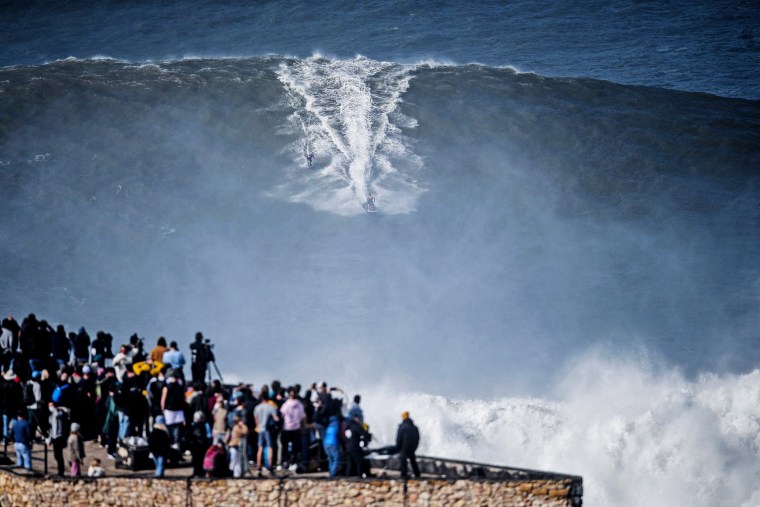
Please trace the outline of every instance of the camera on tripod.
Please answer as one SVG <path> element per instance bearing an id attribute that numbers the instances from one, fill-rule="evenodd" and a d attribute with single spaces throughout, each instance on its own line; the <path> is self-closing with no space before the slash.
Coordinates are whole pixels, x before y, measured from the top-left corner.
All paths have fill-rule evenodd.
<path id="1" fill-rule="evenodd" d="M 205 339 L 203 342 L 203 351 L 205 358 L 205 362 L 212 362 L 215 360 L 213 352 L 214 346 L 210 339 Z"/>

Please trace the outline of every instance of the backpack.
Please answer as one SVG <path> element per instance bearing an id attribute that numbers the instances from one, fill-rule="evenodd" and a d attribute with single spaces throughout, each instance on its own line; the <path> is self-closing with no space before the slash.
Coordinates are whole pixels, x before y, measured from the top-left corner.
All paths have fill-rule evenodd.
<path id="1" fill-rule="evenodd" d="M 203 465 L 204 471 L 209 472 L 213 472 L 215 469 L 215 462 L 217 461 L 217 457 L 224 452 L 223 447 L 212 445 L 206 452 L 204 456 Z"/>
<path id="2" fill-rule="evenodd" d="M 30 406 L 36 404 L 37 401 L 34 392 L 34 387 L 32 382 L 28 381 L 25 385 L 23 398 L 26 406 Z"/>

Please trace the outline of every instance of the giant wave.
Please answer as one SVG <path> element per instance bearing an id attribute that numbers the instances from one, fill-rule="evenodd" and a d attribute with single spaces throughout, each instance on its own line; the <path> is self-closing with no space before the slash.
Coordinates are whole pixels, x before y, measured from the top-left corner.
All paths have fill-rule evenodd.
<path id="1" fill-rule="evenodd" d="M 410 409 L 426 434 L 425 453 L 584 474 L 590 504 L 668 504 L 687 497 L 695 505 L 751 505 L 759 494 L 747 485 L 757 472 L 756 384 L 759 322 L 760 104 L 751 101 L 578 79 L 560 79 L 477 65 L 405 65 L 362 58 L 338 60 L 317 56 L 305 59 L 276 57 L 134 62 L 68 59 L 44 65 L 0 69 L 0 220 L 2 311 L 18 315 L 31 310 L 56 322 L 128 335 L 190 337 L 199 329 L 215 340 L 220 367 L 231 376 L 250 381 L 319 379 L 364 388 L 378 436 L 389 440 L 400 408 Z M 380 213 L 365 217 L 360 205 L 367 191 L 377 195 Z M 664 365 L 660 369 L 627 361 L 643 349 Z M 304 151 L 316 152 L 314 168 L 306 167 Z M 608 351 L 603 359 L 585 353 L 600 348 Z"/>

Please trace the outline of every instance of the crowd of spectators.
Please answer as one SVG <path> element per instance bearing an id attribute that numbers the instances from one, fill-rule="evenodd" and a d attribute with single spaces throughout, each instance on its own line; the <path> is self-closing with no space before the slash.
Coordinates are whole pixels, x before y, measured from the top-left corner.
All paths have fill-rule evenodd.
<path id="1" fill-rule="evenodd" d="M 113 336 L 100 330 L 92 340 L 84 328 L 68 333 L 61 324 L 55 328 L 30 313 L 19 325 L 11 316 L 3 320 L 0 332 L 0 405 L 2 438 L 13 441 L 19 467 L 31 469 L 31 449 L 36 443 L 51 446 L 59 475 L 65 475 L 67 460 L 70 475 L 79 476 L 85 469 L 85 442 L 93 442 L 106 448 L 109 459 L 119 460 L 124 449 L 147 447 L 155 464 L 156 476 L 163 476 L 167 467 L 191 460 L 193 477 L 241 477 L 254 471 L 259 476 L 285 470 L 296 473 L 328 470 L 330 475 L 371 476 L 366 454 L 371 438 L 357 394 L 349 408 L 346 393 L 323 382 L 311 384 L 305 391 L 297 384 L 286 386 L 276 380 L 259 388 L 244 384 L 226 386 L 219 378 L 212 380 L 209 367 L 214 361 L 213 348 L 199 331 L 190 345 L 190 376 L 185 375 L 186 358 L 177 343 L 159 336 L 150 352 L 145 349 L 142 339 L 135 334 L 113 354 Z M 411 452 L 413 472 L 420 476 L 413 456 L 420 434 L 412 435 L 413 449 L 399 440 L 396 451 Z M 105 471 L 98 460 L 92 460 L 86 474 L 101 477 Z"/>

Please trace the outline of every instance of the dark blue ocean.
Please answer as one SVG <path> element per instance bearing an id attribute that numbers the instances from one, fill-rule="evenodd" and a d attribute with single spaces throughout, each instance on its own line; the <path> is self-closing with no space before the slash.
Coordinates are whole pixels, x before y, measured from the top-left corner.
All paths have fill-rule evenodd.
<path id="1" fill-rule="evenodd" d="M 364 395 L 368 419 L 379 442 L 391 440 L 400 411 L 409 409 L 423 433 L 423 453 L 584 475 L 586 505 L 760 505 L 760 111 L 760 10 L 756 2 L 189 2 L 111 2 L 3 2 L 0 14 L 0 311 L 21 318 L 29 312 L 69 328 L 110 331 L 119 342 L 136 331 L 151 347 L 160 334 L 187 346 L 198 329 L 214 341 L 219 365 L 228 381 L 307 383 L 323 379 Z M 376 198 L 378 213 L 365 213 L 362 205 L 371 192 Z"/>

